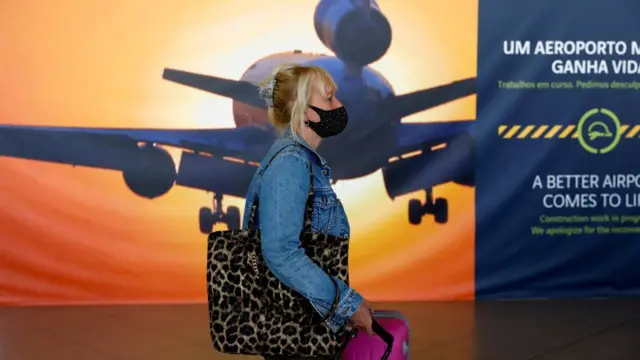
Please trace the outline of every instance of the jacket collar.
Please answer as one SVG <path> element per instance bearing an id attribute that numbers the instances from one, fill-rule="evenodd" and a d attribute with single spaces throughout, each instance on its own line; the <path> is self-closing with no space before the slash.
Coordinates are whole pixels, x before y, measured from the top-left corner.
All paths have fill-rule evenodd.
<path id="1" fill-rule="evenodd" d="M 297 142 L 306 148 L 314 154 L 315 154 L 320 161 L 320 165 L 323 167 L 327 166 L 326 160 L 314 149 L 300 136 L 298 136 L 295 138 L 293 137 L 292 132 L 290 128 L 287 128 L 284 132 L 283 137 L 287 138 L 293 141 Z"/>

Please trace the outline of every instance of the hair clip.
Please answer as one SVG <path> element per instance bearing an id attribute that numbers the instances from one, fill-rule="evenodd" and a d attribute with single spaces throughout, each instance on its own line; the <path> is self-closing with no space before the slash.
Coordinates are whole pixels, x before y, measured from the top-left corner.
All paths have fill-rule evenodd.
<path id="1" fill-rule="evenodd" d="M 275 83 L 276 83 L 275 79 L 271 79 L 257 89 L 260 97 L 264 100 L 268 108 L 269 107 L 273 107 L 274 105 L 273 97 L 274 93 Z"/>

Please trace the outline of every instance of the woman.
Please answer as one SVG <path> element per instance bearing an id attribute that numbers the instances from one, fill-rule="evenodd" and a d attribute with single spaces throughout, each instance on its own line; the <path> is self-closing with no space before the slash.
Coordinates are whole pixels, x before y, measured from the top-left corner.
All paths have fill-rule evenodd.
<path id="1" fill-rule="evenodd" d="M 243 223 L 243 228 L 247 227 L 252 201 L 256 192 L 260 204 L 256 222 L 262 233 L 263 256 L 268 267 L 281 282 L 304 296 L 323 317 L 328 314 L 336 296 L 335 286 L 327 274 L 308 257 L 300 246 L 299 237 L 303 229 L 303 218 L 309 191 L 309 168 L 313 172 L 314 206 L 311 226 L 314 231 L 344 237 L 349 237 L 350 228 L 344 209 L 330 185 L 331 170 L 325 161 L 316 151 L 323 138 L 338 135 L 346 126 L 348 121 L 346 110 L 335 96 L 336 84 L 325 70 L 316 66 L 286 65 L 276 70 L 260 89 L 260 95 L 267 102 L 269 119 L 275 127 L 281 131 L 283 136 L 275 142 L 260 167 L 272 160 L 261 176 L 255 176 L 247 192 Z M 354 290 L 336 277 L 340 290 L 340 299 L 336 310 L 327 323 L 335 333 L 349 323 L 360 329 L 372 334 L 371 306 Z"/>

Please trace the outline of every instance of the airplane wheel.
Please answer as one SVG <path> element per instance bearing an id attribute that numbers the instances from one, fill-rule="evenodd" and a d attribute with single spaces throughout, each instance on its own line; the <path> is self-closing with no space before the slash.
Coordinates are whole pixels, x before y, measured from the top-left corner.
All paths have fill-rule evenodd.
<path id="1" fill-rule="evenodd" d="M 448 203 L 447 199 L 441 198 L 437 198 L 435 201 L 434 207 L 435 209 L 434 214 L 434 218 L 436 223 L 443 224 L 447 222 L 448 220 Z"/>
<path id="2" fill-rule="evenodd" d="M 199 211 L 199 224 L 200 232 L 204 234 L 209 234 L 212 230 L 214 224 L 212 211 L 211 209 L 206 207 L 202 207 Z"/>
<path id="3" fill-rule="evenodd" d="M 240 211 L 238 207 L 234 206 L 231 206 L 227 208 L 226 218 L 226 222 L 229 229 L 230 230 L 235 230 L 240 229 L 241 224 L 239 223 L 241 222 Z"/>
<path id="4" fill-rule="evenodd" d="M 418 225 L 421 223 L 423 215 L 423 208 L 422 204 L 419 200 L 415 199 L 411 199 L 408 204 L 408 208 L 409 222 L 413 225 Z"/>

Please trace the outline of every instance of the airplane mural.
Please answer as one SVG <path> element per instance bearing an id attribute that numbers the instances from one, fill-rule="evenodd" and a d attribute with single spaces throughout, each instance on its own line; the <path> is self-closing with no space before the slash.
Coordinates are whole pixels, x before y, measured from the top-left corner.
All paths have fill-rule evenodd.
<path id="1" fill-rule="evenodd" d="M 268 121 L 265 104 L 258 96 L 256 83 L 265 79 L 275 67 L 283 63 L 311 64 L 321 66 L 331 74 L 338 85 L 337 96 L 349 111 L 350 123 L 343 135 L 323 141 L 318 151 L 331 164 L 333 181 L 358 178 L 381 170 L 387 194 L 391 198 L 423 190 L 426 194 L 425 200 L 415 199 L 408 202 L 408 219 L 411 224 L 420 224 L 424 215 L 431 214 L 437 223 L 446 223 L 448 219 L 447 199 L 434 197 L 434 187 L 451 182 L 467 186 L 475 186 L 474 168 L 475 144 L 473 131 L 475 119 L 429 123 L 401 123 L 402 118 L 476 93 L 474 77 L 398 96 L 383 75 L 368 66 L 382 57 L 390 47 L 392 35 L 391 25 L 375 1 L 337 0 L 323 0 L 317 5 L 314 16 L 315 29 L 319 39 L 336 55 L 311 54 L 298 50 L 266 56 L 249 67 L 238 81 L 168 68 L 162 73 L 165 80 L 232 99 L 233 115 L 236 127 L 227 129 L 110 129 L 0 125 L 0 156 L 4 156 L 120 171 L 128 188 L 137 195 L 151 199 L 164 195 L 175 185 L 198 189 L 213 193 L 212 207 L 201 207 L 199 214 L 200 232 L 209 233 L 215 224 L 222 223 L 235 230 L 240 227 L 240 208 L 233 206 L 223 208 L 223 196 L 244 197 L 257 166 L 277 136 Z M 177 171 L 173 158 L 163 146 L 178 147 L 182 151 Z"/>

